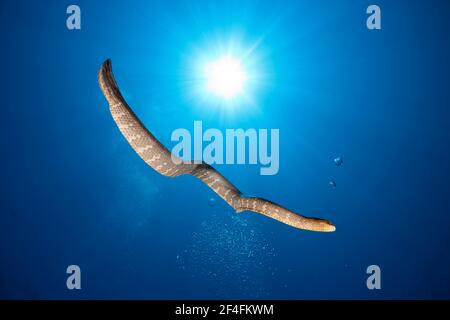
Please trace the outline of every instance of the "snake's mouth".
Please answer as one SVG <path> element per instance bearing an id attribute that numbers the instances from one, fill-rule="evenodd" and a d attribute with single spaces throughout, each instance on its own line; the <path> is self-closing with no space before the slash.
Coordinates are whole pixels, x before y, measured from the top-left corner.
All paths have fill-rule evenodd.
<path id="1" fill-rule="evenodd" d="M 332 232 L 336 231 L 336 229 L 335 224 L 334 226 L 331 222 L 327 222 L 326 225 L 326 227 L 324 229 L 325 232 Z"/>

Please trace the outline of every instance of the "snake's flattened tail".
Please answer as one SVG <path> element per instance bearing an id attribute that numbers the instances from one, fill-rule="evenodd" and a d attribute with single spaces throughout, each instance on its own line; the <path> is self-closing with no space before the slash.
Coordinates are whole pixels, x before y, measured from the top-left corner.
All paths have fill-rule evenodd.
<path id="1" fill-rule="evenodd" d="M 334 225 L 326 220 L 304 217 L 274 203 L 260 198 L 244 197 L 236 187 L 211 166 L 205 163 L 198 164 L 186 163 L 177 158 L 148 131 L 129 106 L 121 94 L 113 75 L 111 60 L 107 59 L 102 65 L 98 75 L 98 81 L 104 95 L 108 102 L 111 114 L 120 131 L 135 152 L 151 167 L 163 176 L 174 177 L 185 174 L 191 174 L 203 182 L 238 212 L 246 210 L 257 212 L 296 228 L 314 231 L 328 232 L 335 231 Z"/>
<path id="2" fill-rule="evenodd" d="M 122 134 L 137 154 L 151 167 L 164 176 L 174 177 L 191 172 L 196 165 L 186 164 L 180 160 L 174 163 L 173 158 L 170 151 L 156 139 L 150 131 L 148 131 L 144 125 L 134 113 L 121 94 L 114 77 L 112 70 L 112 64 L 109 58 L 102 65 L 98 74 L 98 81 L 104 95 L 108 102 L 111 114 L 114 120 Z"/>

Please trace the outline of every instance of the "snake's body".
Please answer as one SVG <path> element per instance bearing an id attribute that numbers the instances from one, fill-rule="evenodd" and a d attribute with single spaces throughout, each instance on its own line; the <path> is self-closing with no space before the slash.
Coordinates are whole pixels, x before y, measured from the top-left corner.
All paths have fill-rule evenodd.
<path id="1" fill-rule="evenodd" d="M 241 192 L 215 169 L 204 162 L 199 164 L 172 160 L 176 157 L 149 132 L 127 104 L 120 92 L 113 75 L 111 61 L 107 59 L 101 67 L 98 76 L 99 85 L 108 102 L 112 116 L 122 134 L 138 155 L 151 167 L 161 174 L 170 177 L 176 177 L 185 174 L 190 174 L 201 180 L 238 212 L 246 210 L 257 212 L 296 228 L 324 232 L 335 231 L 335 226 L 327 220 L 304 217 L 274 203 L 260 198 L 243 196 Z"/>

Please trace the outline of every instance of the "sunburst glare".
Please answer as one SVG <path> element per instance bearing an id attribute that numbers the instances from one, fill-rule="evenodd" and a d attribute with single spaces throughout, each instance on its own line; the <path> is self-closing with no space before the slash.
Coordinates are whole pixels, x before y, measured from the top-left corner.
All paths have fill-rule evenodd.
<path id="1" fill-rule="evenodd" d="M 225 56 L 213 61 L 207 63 L 205 68 L 206 84 L 208 90 L 220 97 L 227 99 L 231 99 L 242 93 L 244 89 L 244 86 L 247 76 L 240 62 L 235 58 L 231 56 Z"/>
<path id="2" fill-rule="evenodd" d="M 235 35 L 227 40 L 214 38 L 202 43 L 198 43 L 189 56 L 188 67 L 185 77 L 186 92 L 191 98 L 192 104 L 223 115 L 251 110 L 257 106 L 256 95 L 266 80 L 262 66 L 262 55 L 259 49 L 261 38 L 246 45 Z"/>

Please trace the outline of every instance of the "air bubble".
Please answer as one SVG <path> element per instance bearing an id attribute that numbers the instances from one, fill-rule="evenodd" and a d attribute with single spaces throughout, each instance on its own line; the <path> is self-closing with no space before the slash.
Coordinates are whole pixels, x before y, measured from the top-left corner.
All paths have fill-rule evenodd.
<path id="1" fill-rule="evenodd" d="M 215 206 L 216 202 L 216 199 L 214 198 L 210 198 L 208 202 L 208 205 L 211 207 Z"/>
<path id="2" fill-rule="evenodd" d="M 343 160 L 342 157 L 336 157 L 334 160 L 335 165 L 337 166 L 341 166 L 343 164 Z"/>

